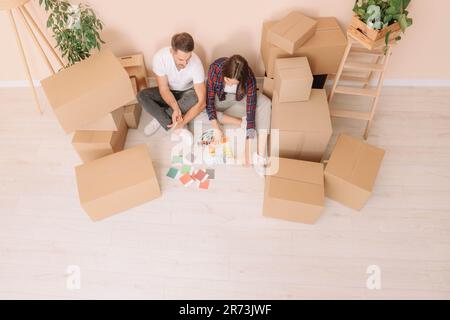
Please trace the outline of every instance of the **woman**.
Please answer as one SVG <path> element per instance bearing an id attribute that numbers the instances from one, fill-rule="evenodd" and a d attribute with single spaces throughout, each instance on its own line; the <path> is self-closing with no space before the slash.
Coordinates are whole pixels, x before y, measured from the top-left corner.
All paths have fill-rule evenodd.
<path id="1" fill-rule="evenodd" d="M 220 125 L 229 124 L 239 126 L 247 130 L 247 138 L 245 158 L 246 165 L 249 163 L 249 155 L 251 148 L 250 141 L 256 137 L 258 138 L 258 152 L 253 154 L 253 162 L 259 173 L 263 173 L 267 161 L 266 157 L 267 139 L 270 128 L 271 116 L 271 100 L 262 94 L 257 92 L 256 79 L 245 58 L 239 55 L 233 55 L 233 57 L 217 59 L 210 67 L 208 72 L 207 89 L 207 103 L 206 110 L 210 121 L 217 135 L 216 139 L 220 139 L 223 133 Z"/>

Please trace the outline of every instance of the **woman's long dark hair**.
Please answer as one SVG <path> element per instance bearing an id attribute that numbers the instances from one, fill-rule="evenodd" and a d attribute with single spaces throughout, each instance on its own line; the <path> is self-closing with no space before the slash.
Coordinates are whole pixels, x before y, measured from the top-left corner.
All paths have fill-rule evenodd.
<path id="1" fill-rule="evenodd" d="M 246 95 L 246 91 L 245 87 L 248 80 L 249 74 L 249 68 L 247 60 L 243 57 L 239 55 L 233 55 L 224 62 L 223 67 L 223 71 L 222 69 L 223 76 L 231 79 L 235 79 L 239 81 L 238 87 L 242 95 Z"/>

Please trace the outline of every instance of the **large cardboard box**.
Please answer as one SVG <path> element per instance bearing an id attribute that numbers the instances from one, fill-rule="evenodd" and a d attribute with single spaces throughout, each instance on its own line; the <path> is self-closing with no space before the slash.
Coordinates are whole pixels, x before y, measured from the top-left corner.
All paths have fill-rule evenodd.
<path id="1" fill-rule="evenodd" d="M 89 162 L 123 150 L 128 132 L 128 127 L 123 115 L 122 115 L 118 131 L 76 131 L 72 140 L 72 144 L 83 162 Z"/>
<path id="2" fill-rule="evenodd" d="M 325 171 L 325 180 L 326 196 L 347 206 L 356 210 L 361 210 L 364 206 L 372 193 L 375 182 L 377 177 L 385 154 L 384 150 L 368 144 L 347 135 L 340 135 Z"/>
<path id="3" fill-rule="evenodd" d="M 137 81 L 137 90 L 138 92 L 148 87 L 148 75 L 143 54 L 139 53 L 132 55 L 124 56 L 119 58 L 122 65 L 128 73 L 130 77 L 135 77 Z"/>
<path id="4" fill-rule="evenodd" d="M 118 131 L 120 128 L 121 121 L 123 117 L 125 109 L 126 108 L 122 107 L 117 109 L 103 117 L 78 129 L 77 131 Z"/>
<path id="5" fill-rule="evenodd" d="M 275 76 L 274 91 L 276 91 L 280 102 L 308 101 L 310 97 L 313 83 L 313 77 L 307 58 L 303 57 L 297 57 L 295 58 L 291 58 L 277 59 L 275 63 Z"/>
<path id="6" fill-rule="evenodd" d="M 283 49 L 286 53 L 293 54 L 302 45 L 314 35 L 317 23 L 317 21 L 306 16 L 300 12 L 294 11 L 289 14 L 281 20 L 275 23 L 268 33 L 269 38 L 268 39 L 271 44 Z"/>
<path id="7" fill-rule="evenodd" d="M 301 160 L 320 162 L 322 159 L 332 135 L 332 127 L 329 109 L 325 90 L 321 89 L 312 89 L 310 100 L 303 102 L 298 102 L 280 103 L 276 91 L 274 93 L 272 111 L 272 129 L 278 129 L 280 138 L 279 145 L 279 151 L 280 157 Z M 271 142 L 276 144 L 276 141 Z"/>
<path id="8" fill-rule="evenodd" d="M 315 33 L 312 37 L 292 54 L 292 55 L 273 45 L 268 40 L 268 31 L 277 21 L 267 21 L 263 25 L 261 44 L 261 53 L 266 71 L 268 77 L 273 78 L 275 73 L 274 68 L 276 59 L 280 58 L 297 57 L 307 57 L 312 71 L 313 75 L 334 74 L 337 72 L 339 65 L 344 53 L 347 43 L 347 38 L 334 17 L 317 18 L 318 21 Z"/>
<path id="9" fill-rule="evenodd" d="M 157 198 L 161 195 L 159 186 L 147 145 L 143 144 L 79 166 L 75 168 L 79 195 L 81 205 L 93 221 L 98 221 L 124 211 L 143 204 Z"/>
<path id="10" fill-rule="evenodd" d="M 325 200 L 324 191 L 324 180 L 323 165 L 319 163 L 315 163 L 279 158 L 279 170 L 277 174 L 266 177 L 265 194 L 263 208 L 263 216 L 308 224 L 314 224 L 319 218 L 324 207 Z"/>
<path id="11" fill-rule="evenodd" d="M 272 99 L 273 95 L 274 87 L 274 79 L 266 77 L 264 78 L 263 87 L 263 94 Z"/>
<path id="12" fill-rule="evenodd" d="M 43 89 L 54 112 L 61 126 L 66 133 L 70 133 L 83 127 L 106 116 L 111 112 L 127 104 L 135 98 L 131 83 L 129 79 L 128 75 L 118 60 L 111 51 L 105 49 L 87 59 L 57 73 L 57 74 L 45 79 L 41 81 Z"/>

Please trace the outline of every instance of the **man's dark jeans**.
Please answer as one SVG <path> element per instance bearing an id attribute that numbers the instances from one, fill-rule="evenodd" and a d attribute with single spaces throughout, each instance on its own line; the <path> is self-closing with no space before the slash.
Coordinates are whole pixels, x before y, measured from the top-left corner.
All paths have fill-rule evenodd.
<path id="1" fill-rule="evenodd" d="M 139 92 L 137 98 L 141 106 L 157 120 L 165 130 L 169 130 L 168 126 L 172 124 L 172 118 L 173 110 L 163 99 L 159 91 L 159 88 L 148 88 Z M 186 91 L 171 91 L 177 101 L 183 115 L 185 115 L 192 107 L 198 103 L 198 98 L 194 89 L 190 89 Z"/>

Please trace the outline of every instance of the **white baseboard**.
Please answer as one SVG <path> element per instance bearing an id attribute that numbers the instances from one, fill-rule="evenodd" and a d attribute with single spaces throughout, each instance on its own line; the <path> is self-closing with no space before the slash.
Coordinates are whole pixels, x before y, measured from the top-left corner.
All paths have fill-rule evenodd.
<path id="1" fill-rule="evenodd" d="M 0 81 L 0 88 L 20 88 L 29 87 L 29 82 L 25 80 L 18 80 L 16 81 Z M 36 87 L 40 87 L 41 85 L 39 80 L 33 80 L 34 86 Z"/>
<path id="2" fill-rule="evenodd" d="M 450 87 L 450 80 L 416 79 L 386 79 L 384 82 L 384 86 L 389 87 L 444 87 Z M 0 81 L 0 88 L 20 88 L 29 87 L 28 81 L 24 80 L 18 80 L 16 81 Z M 157 84 L 154 78 L 150 77 L 149 79 L 151 87 Z M 39 80 L 33 80 L 35 87 L 40 87 L 41 85 Z M 264 77 L 257 77 L 257 81 L 262 83 Z"/>

